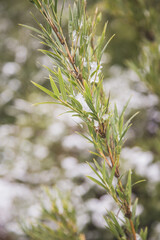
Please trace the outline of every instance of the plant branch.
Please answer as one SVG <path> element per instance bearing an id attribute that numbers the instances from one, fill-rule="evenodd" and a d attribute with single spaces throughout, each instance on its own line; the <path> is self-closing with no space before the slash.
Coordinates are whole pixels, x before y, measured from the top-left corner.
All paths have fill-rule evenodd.
<path id="1" fill-rule="evenodd" d="M 41 12 L 43 16 L 44 14 L 44 16 L 48 22 L 54 32 L 58 38 L 60 42 L 64 47 L 65 45 L 66 53 L 67 51 L 67 56 L 73 68 L 75 73 L 74 78 L 75 76 L 77 80 L 82 88 L 83 90 L 83 80 L 82 75 L 78 70 L 78 69 L 75 64 L 74 61 L 74 59 L 71 54 L 67 43 L 65 38 L 63 34 L 63 32 L 61 26 L 58 27 L 60 27 L 61 35 L 59 32 L 57 28 L 48 15 L 46 11 L 43 7 L 40 1 L 38 0 L 39 3 L 42 9 Z M 57 22 L 58 24 L 58 21 Z"/>

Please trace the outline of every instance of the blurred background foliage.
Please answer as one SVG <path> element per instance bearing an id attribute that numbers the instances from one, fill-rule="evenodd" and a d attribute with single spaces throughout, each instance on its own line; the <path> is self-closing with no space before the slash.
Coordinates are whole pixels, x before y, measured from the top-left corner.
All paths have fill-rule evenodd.
<path id="1" fill-rule="evenodd" d="M 1 163 L 0 172 L 0 239 L 7 240 L 18 240 L 27 239 L 21 229 L 18 221 L 28 221 L 32 218 L 40 215 L 39 197 L 42 191 L 41 185 L 51 186 L 55 185 L 63 191 L 71 192 L 73 205 L 76 207 L 78 225 L 79 229 L 85 232 L 87 240 L 94 240 L 113 239 L 110 233 L 105 233 L 103 216 L 108 208 L 113 210 L 112 199 L 104 194 L 102 190 L 86 179 L 85 175 L 90 175 L 91 171 L 85 162 L 93 159 L 88 150 L 92 147 L 75 133 L 81 123 L 78 118 L 73 119 L 68 115 L 59 115 L 65 111 L 61 107 L 46 105 L 33 107 L 32 103 L 46 101 L 47 97 L 38 91 L 30 82 L 31 80 L 45 85 L 45 78 L 47 74 L 42 65 L 50 65 L 49 59 L 37 51 L 40 46 L 39 42 L 31 36 L 28 30 L 18 26 L 19 23 L 31 25 L 36 25 L 30 13 L 31 10 L 40 20 L 38 13 L 29 1 L 13 0 L 0 0 L 0 119 L 0 159 Z M 160 195 L 160 165 L 159 161 L 160 151 L 160 105 L 159 101 L 160 93 L 160 14 L 160 4 L 158 0 L 138 0 L 134 1 L 120 0 L 87 0 L 87 6 L 89 14 L 93 14 L 97 6 L 102 13 L 102 23 L 98 29 L 97 35 L 102 28 L 105 21 L 109 22 L 107 39 L 115 33 L 116 35 L 110 44 L 103 58 L 105 79 L 104 84 L 107 95 L 110 91 L 112 103 L 116 102 L 120 110 L 127 100 L 132 97 L 129 105 L 128 116 L 138 110 L 139 114 L 134 121 L 133 125 L 128 134 L 128 138 L 121 155 L 122 161 L 122 173 L 130 167 L 134 169 L 133 176 L 134 180 L 146 179 L 147 181 L 133 187 L 133 198 L 139 197 L 139 210 L 141 226 L 149 226 L 149 235 L 148 239 L 157 240 L 160 234 L 160 225 L 159 221 L 160 211 L 160 205 L 159 201 Z M 65 14 L 63 24 L 66 29 Z"/>

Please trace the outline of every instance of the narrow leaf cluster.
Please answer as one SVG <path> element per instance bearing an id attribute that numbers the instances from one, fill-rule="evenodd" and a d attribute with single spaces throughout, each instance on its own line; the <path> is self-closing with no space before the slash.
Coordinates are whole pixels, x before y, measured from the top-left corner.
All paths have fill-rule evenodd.
<path id="1" fill-rule="evenodd" d="M 118 217 L 112 212 L 107 213 L 106 221 L 109 228 L 117 239 L 132 239 L 136 240 L 136 231 L 138 231 L 135 213 L 136 209 L 136 204 L 132 209 L 131 195 L 132 191 L 131 170 L 128 171 L 127 181 L 121 182 L 122 177 L 119 170 L 120 164 L 120 155 L 126 133 L 130 126 L 133 116 L 126 122 L 124 122 L 124 116 L 128 103 L 128 101 L 119 115 L 116 105 L 112 110 L 110 106 L 110 98 L 106 97 L 103 89 L 102 56 L 108 44 L 105 39 L 107 24 L 105 24 L 102 34 L 98 38 L 96 35 L 96 27 L 100 20 L 101 16 L 96 9 L 95 14 L 93 18 L 87 16 L 86 11 L 86 0 L 79 0 L 75 1 L 73 7 L 69 7 L 68 28 L 68 37 L 64 36 L 62 25 L 62 19 L 64 8 L 64 2 L 60 11 L 58 12 L 57 1 L 49 0 L 32 0 L 43 16 L 45 20 L 45 27 L 36 20 L 39 27 L 39 30 L 26 26 L 31 30 L 35 31 L 38 37 L 46 49 L 39 50 L 47 55 L 53 62 L 53 69 L 47 67 L 49 72 L 50 90 L 36 83 L 32 83 L 50 97 L 50 103 L 64 105 L 72 115 L 81 118 L 88 128 L 88 133 L 82 136 L 94 145 L 95 150 L 94 154 L 103 160 L 103 165 L 94 160 L 95 168 L 89 163 L 97 178 L 88 177 L 93 181 L 102 187 L 110 194 L 124 216 L 120 225 Z M 58 215 L 59 222 L 59 226 L 64 227 L 65 232 L 70 225 L 63 226 L 64 216 Z M 139 234 L 146 240 L 146 230 Z M 62 237 L 56 239 L 70 239 Z M 56 208 L 53 209 L 57 212 Z"/>
<path id="2" fill-rule="evenodd" d="M 76 216 L 75 211 L 69 202 L 69 200 L 68 196 L 61 195 L 63 194 L 57 191 L 56 197 L 47 189 L 46 194 L 49 200 L 51 206 L 50 208 L 46 208 L 43 203 L 42 206 L 42 214 L 41 218 L 38 223 L 30 226 L 29 228 L 25 226 L 23 226 L 24 231 L 29 238 L 35 240 L 45 240 L 43 239 L 52 240 L 63 240 L 61 239 L 70 240 L 72 239 L 77 240 L 84 240 L 84 236 L 81 234 L 79 234 L 77 229 L 76 222 Z"/>

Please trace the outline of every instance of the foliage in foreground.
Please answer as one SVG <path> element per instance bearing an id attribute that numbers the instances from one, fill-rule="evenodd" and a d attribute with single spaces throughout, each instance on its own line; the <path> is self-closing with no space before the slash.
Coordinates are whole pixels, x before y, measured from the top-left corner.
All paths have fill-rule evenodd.
<path id="1" fill-rule="evenodd" d="M 29 229 L 25 226 L 23 226 L 23 229 L 27 236 L 28 235 L 31 239 L 40 240 L 45 240 L 43 239 L 52 240 L 57 240 L 64 239 L 69 240 L 73 239 L 78 240 L 84 240 L 84 236 L 83 234 L 79 234 L 78 231 L 76 224 L 76 216 L 74 208 L 71 206 L 69 197 L 67 196 L 62 196 L 58 191 L 54 191 L 54 196 L 47 188 L 46 192 L 46 196 L 49 200 L 47 205 L 51 205 L 46 207 L 43 203 L 42 206 L 42 215 L 38 222 Z"/>
<path id="2" fill-rule="evenodd" d="M 105 189 L 106 193 L 111 195 L 123 216 L 121 220 L 114 212 L 109 212 L 105 218 L 107 225 L 109 229 L 117 239 L 137 239 L 140 235 L 142 240 L 147 239 L 147 229 L 144 231 L 138 229 L 139 221 L 136 217 L 136 213 L 137 199 L 132 206 L 132 189 L 131 170 L 128 171 L 127 178 L 127 182 L 120 172 L 120 155 L 124 140 L 125 135 L 131 124 L 131 120 L 135 115 L 130 118 L 127 122 L 124 122 L 124 116 L 128 103 L 124 107 L 123 111 L 119 114 L 116 105 L 112 110 L 110 106 L 109 98 L 106 97 L 103 89 L 102 56 L 110 40 L 105 44 L 105 37 L 107 25 L 106 23 L 101 36 L 97 38 L 96 33 L 96 27 L 102 16 L 96 11 L 93 19 L 86 15 L 86 2 L 82 0 L 75 1 L 73 8 L 69 6 L 68 33 L 67 41 L 63 34 L 62 25 L 62 20 L 64 3 L 59 14 L 57 1 L 47 0 L 32 0 L 32 1 L 44 17 L 45 21 L 45 25 L 40 24 L 36 19 L 39 29 L 27 27 L 36 32 L 38 37 L 46 48 L 39 50 L 50 57 L 53 62 L 53 69 L 46 67 L 50 73 L 49 78 L 51 88 L 50 90 L 34 82 L 32 83 L 52 98 L 52 100 L 46 103 L 63 105 L 67 108 L 69 113 L 82 119 L 88 130 L 87 135 L 81 135 L 94 145 L 96 152 L 91 152 L 102 159 L 102 164 L 94 160 L 95 168 L 91 163 L 89 165 L 95 174 L 95 178 L 89 176 L 90 179 Z M 42 233 L 45 233 L 45 238 L 49 239 L 50 232 L 55 233 L 51 229 L 42 225 L 38 225 L 31 228 L 28 232 L 32 239 L 42 239 Z M 63 227 L 58 230 L 62 233 L 58 239 L 77 239 L 76 236 L 71 238 L 70 231 L 64 231 Z M 58 213 L 58 209 L 55 208 L 51 215 Z M 62 222 L 63 226 L 63 219 L 59 218 Z M 37 236 L 33 234 L 37 232 Z"/>

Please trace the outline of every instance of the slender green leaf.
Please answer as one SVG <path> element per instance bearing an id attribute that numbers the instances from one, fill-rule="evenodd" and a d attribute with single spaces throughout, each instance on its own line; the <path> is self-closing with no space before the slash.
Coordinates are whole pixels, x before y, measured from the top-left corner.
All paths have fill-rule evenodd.
<path id="1" fill-rule="evenodd" d="M 131 179 L 131 170 L 129 170 L 128 175 L 128 177 L 125 191 L 126 196 L 128 204 L 130 204 L 131 198 L 131 192 L 132 188 Z"/>
<path id="2" fill-rule="evenodd" d="M 132 187 L 135 186 L 135 185 L 146 181 L 145 179 L 141 180 L 140 180 L 136 182 L 133 184 L 132 183 Z"/>
<path id="3" fill-rule="evenodd" d="M 59 91 L 52 77 L 50 76 L 52 75 L 49 75 L 51 86 L 54 93 L 58 98 L 60 95 Z"/>
<path id="4" fill-rule="evenodd" d="M 147 240 L 148 230 L 147 226 L 145 229 L 146 230 L 141 229 L 140 234 L 140 235 L 142 239 L 143 240 Z"/>
<path id="5" fill-rule="evenodd" d="M 46 88 L 32 81 L 31 81 L 35 86 L 44 92 L 48 95 L 57 100 L 58 99 L 56 95 L 52 92 Z"/>
<path id="6" fill-rule="evenodd" d="M 102 172 L 102 170 L 100 166 L 96 160 L 94 158 L 93 160 L 95 165 L 99 171 L 101 174 Z"/>
<path id="7" fill-rule="evenodd" d="M 93 141 L 89 138 L 83 134 L 79 132 L 75 132 L 80 135 L 84 138 L 88 140 L 89 142 L 93 144 Z M 92 153 L 91 151 L 90 153 Z"/>
<path id="8" fill-rule="evenodd" d="M 61 104 L 57 102 L 40 102 L 38 103 L 33 104 L 33 106 L 36 106 L 44 104 Z"/>
<path id="9" fill-rule="evenodd" d="M 102 156 L 99 154 L 95 152 L 91 151 L 89 151 L 90 153 L 97 156 L 101 158 Z"/>
<path id="10" fill-rule="evenodd" d="M 136 210 L 138 202 L 138 198 L 137 197 L 133 205 L 132 210 L 132 218 L 134 221 L 134 219 L 136 215 Z"/>
<path id="11" fill-rule="evenodd" d="M 108 181 L 107 172 L 106 174 L 106 169 L 105 160 L 103 161 L 102 170 L 102 175 L 105 182 L 107 178 Z"/>
<path id="12" fill-rule="evenodd" d="M 71 100 L 74 105 L 77 109 L 79 111 L 81 111 L 83 108 L 81 104 L 78 100 L 73 97 L 70 97 Z"/>
<path id="13" fill-rule="evenodd" d="M 62 76 L 60 68 L 58 68 L 58 76 L 60 88 L 62 95 L 63 100 L 66 101 L 67 99 L 67 97 L 65 87 L 64 81 Z"/>
<path id="14" fill-rule="evenodd" d="M 41 34 L 43 33 L 39 30 L 33 27 L 27 25 L 21 24 L 19 24 L 19 25 L 24 27 L 39 34 Z"/>
<path id="15" fill-rule="evenodd" d="M 115 173 L 116 169 L 116 163 L 115 163 L 113 168 L 112 169 L 111 174 L 109 180 L 109 186 L 113 185 L 112 184 Z"/>
<path id="16" fill-rule="evenodd" d="M 124 200 L 124 196 L 123 192 L 119 189 L 117 187 L 116 192 L 117 192 L 119 197 L 120 197 L 121 200 Z"/>
<path id="17" fill-rule="evenodd" d="M 57 13 L 58 0 L 54 0 L 55 3 L 54 8 L 55 13 Z"/>
<path id="18" fill-rule="evenodd" d="M 103 181 L 102 177 L 100 175 L 91 165 L 91 163 L 90 165 L 87 161 L 87 163 L 93 171 L 98 177 L 100 179 L 102 180 L 100 181 Z"/>
<path id="19" fill-rule="evenodd" d="M 121 113 L 120 118 L 123 116 L 126 110 L 131 99 L 130 97 L 123 108 L 123 109 Z"/>
<path id="20" fill-rule="evenodd" d="M 88 84 L 85 80 L 84 82 L 85 92 L 87 97 L 89 98 L 92 103 L 92 97 L 90 89 Z"/>
<path id="21" fill-rule="evenodd" d="M 60 20 L 60 25 L 62 25 L 62 16 L 64 8 L 65 2 L 65 0 L 63 0 L 63 1 L 60 14 L 60 18 L 59 22 Z"/>
<path id="22" fill-rule="evenodd" d="M 102 55 L 104 53 L 108 45 L 115 36 L 115 34 L 113 34 L 107 42 L 104 47 L 101 53 Z"/>
<path id="23" fill-rule="evenodd" d="M 101 182 L 94 178 L 90 176 L 87 176 L 88 178 L 97 184 L 105 189 L 106 189 L 105 184 L 104 186 Z"/>

